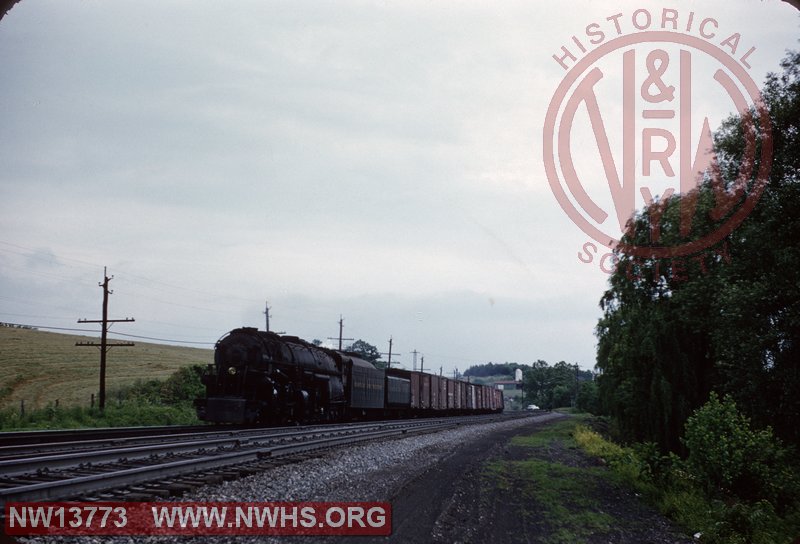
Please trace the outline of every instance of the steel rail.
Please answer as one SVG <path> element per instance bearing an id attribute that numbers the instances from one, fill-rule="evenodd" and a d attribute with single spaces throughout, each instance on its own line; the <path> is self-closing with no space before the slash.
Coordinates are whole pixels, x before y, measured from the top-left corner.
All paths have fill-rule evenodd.
<path id="1" fill-rule="evenodd" d="M 107 440 L 114 438 L 122 438 L 133 436 L 183 434 L 212 431 L 216 429 L 221 431 L 226 429 L 211 425 L 193 425 L 187 426 L 181 425 L 165 426 L 112 427 L 102 428 L 23 431 L 6 431 L 0 432 L 0 443 L 4 446 L 47 444 L 62 442 L 95 440 L 94 436 Z M 231 431 L 231 426 L 226 428 Z"/>
<path id="2" fill-rule="evenodd" d="M 179 445 L 181 441 L 198 440 L 212 441 L 225 437 L 232 440 L 249 440 L 251 435 L 262 435 L 266 433 L 277 435 L 305 434 L 314 430 L 328 430 L 332 428 L 359 428 L 371 425 L 392 424 L 400 422 L 448 420 L 452 418 L 437 418 L 421 420 L 391 420 L 312 425 L 302 426 L 275 427 L 219 428 L 202 432 L 170 434 L 147 434 L 117 438 L 65 441 L 46 443 L 15 444 L 6 446 L 0 445 L 0 462 L 22 459 L 89 451 L 95 452 L 105 449 L 132 447 L 137 444 L 165 444 L 171 442 Z M 497 416 L 485 415 L 464 416 L 463 421 Z M 0 431 L 0 438 L 5 434 Z"/>
<path id="3" fill-rule="evenodd" d="M 396 422 L 374 422 L 343 426 L 307 427 L 300 430 L 296 427 L 273 429 L 265 429 L 224 433 L 230 435 L 224 438 L 213 438 L 220 435 L 217 432 L 192 436 L 190 440 L 149 443 L 137 446 L 117 447 L 112 446 L 104 447 L 108 442 L 100 441 L 98 449 L 58 453 L 40 452 L 0 459 L 0 477 L 9 477 L 56 469 L 63 469 L 118 461 L 122 459 L 129 460 L 148 458 L 155 455 L 180 454 L 201 451 L 210 449 L 241 448 L 288 439 L 302 439 L 310 435 L 330 433 L 354 433 L 364 429 L 388 427 L 395 425 L 414 425 L 413 421 L 404 423 Z M 147 436 L 144 440 L 151 441 L 154 437 Z M 166 439 L 172 439 L 170 434 Z"/>
<path id="4" fill-rule="evenodd" d="M 21 431 L 0 431 L 0 453 L 20 448 L 39 446 L 43 448 L 57 445 L 82 444 L 97 442 L 140 440 L 147 438 L 159 439 L 171 436 L 190 435 L 201 433 L 233 433 L 262 430 L 297 429 L 294 425 L 287 426 L 267 427 L 260 425 L 183 425 L 122 427 Z M 443 416 L 432 419 L 446 419 L 450 417 L 475 418 L 496 416 L 501 414 L 478 414 L 463 416 Z M 316 427 L 325 427 L 330 424 L 317 423 L 309 425 L 304 425 L 303 428 Z M 348 424 L 355 425 L 365 423 L 356 421 Z M 334 425 L 346 425 L 341 422 Z"/>
<path id="5" fill-rule="evenodd" d="M 246 450 L 205 456 L 200 458 L 171 461 L 148 466 L 123 469 L 118 471 L 67 478 L 63 480 L 30 484 L 0 490 L 0 508 L 9 502 L 41 500 L 55 500 L 62 499 L 181 476 L 261 460 L 346 445 L 350 445 L 369 440 L 407 434 L 421 434 L 458 426 L 463 422 L 454 421 L 432 422 L 428 425 L 420 424 L 411 426 L 377 430 L 339 436 L 320 438 L 293 443 L 250 448 Z"/>

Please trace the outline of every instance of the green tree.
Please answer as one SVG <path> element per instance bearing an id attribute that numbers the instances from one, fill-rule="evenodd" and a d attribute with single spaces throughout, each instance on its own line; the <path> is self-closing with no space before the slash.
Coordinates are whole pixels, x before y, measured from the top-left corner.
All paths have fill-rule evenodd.
<path id="1" fill-rule="evenodd" d="M 548 403 L 548 392 L 552 386 L 551 379 L 551 370 L 547 362 L 542 360 L 538 360 L 523 372 L 523 392 L 528 402 L 534 403 L 543 408 L 548 409 L 552 408 Z"/>
<path id="2" fill-rule="evenodd" d="M 519 369 L 524 371 L 529 367 L 526 365 L 513 362 L 500 363 L 491 363 L 480 364 L 471 366 L 464 372 L 463 376 L 468 377 L 479 377 L 502 376 L 513 378 L 516 370 Z"/>
<path id="3" fill-rule="evenodd" d="M 681 450 L 680 437 L 689 415 L 707 399 L 711 389 L 730 394 L 759 426 L 773 425 L 777 435 L 800 445 L 800 245 L 800 176 L 800 53 L 792 52 L 783 60 L 783 74 L 768 76 L 763 94 L 772 127 L 773 160 L 769 178 L 758 204 L 743 223 L 715 247 L 696 257 L 676 260 L 637 257 L 617 249 L 618 265 L 601 300 L 603 315 L 597 326 L 598 345 L 597 366 L 602 372 L 597 382 L 602 409 L 615 417 L 625 438 L 658 442 L 663 449 Z M 730 118 L 714 135 L 719 167 L 695 191 L 650 205 L 629 222 L 622 242 L 642 247 L 658 232 L 661 245 L 672 246 L 693 241 L 717 229 L 734 211 L 719 211 L 720 196 L 739 198 L 735 182 L 742 166 L 751 167 L 750 189 L 756 186 L 764 140 L 758 133 L 753 164 L 746 161 L 744 134 L 759 126 L 761 112 L 754 112 L 754 123 L 748 124 L 745 118 Z M 693 203 L 692 232 L 681 232 L 683 205 Z"/>
<path id="4" fill-rule="evenodd" d="M 576 408 L 581 411 L 596 414 L 600 413 L 598 392 L 596 383 L 592 381 L 585 381 L 580 383 L 578 395 L 576 401 Z"/>
<path id="5" fill-rule="evenodd" d="M 523 367 L 523 391 L 528 401 L 546 409 L 571 406 L 576 393 L 576 366 L 560 361 L 551 367 L 544 360 L 538 360 L 529 367 Z M 584 378 L 591 377 L 591 373 L 584 373 Z"/>
<path id="6" fill-rule="evenodd" d="M 376 363 L 380 358 L 380 352 L 376 347 L 360 339 L 354 342 L 345 348 L 345 351 L 353 353 L 366 360 L 372 363 Z"/>
<path id="7" fill-rule="evenodd" d="M 769 182 L 757 206 L 740 228 L 734 232 L 731 244 L 731 262 L 723 271 L 712 308 L 716 317 L 711 333 L 719 377 L 720 390 L 731 395 L 760 426 L 772 425 L 779 436 L 796 444 L 800 443 L 800 286 L 800 178 L 800 52 L 789 53 L 782 63 L 783 73 L 770 75 L 763 91 L 769 109 L 772 128 L 774 157 Z M 729 121 L 716 139 L 727 157 L 742 154 L 741 127 Z"/>
<path id="8" fill-rule="evenodd" d="M 577 378 L 575 365 L 570 365 L 564 361 L 560 361 L 553 366 L 552 373 L 552 379 L 553 385 L 550 402 L 551 406 L 555 408 L 571 406 L 577 394 Z"/>

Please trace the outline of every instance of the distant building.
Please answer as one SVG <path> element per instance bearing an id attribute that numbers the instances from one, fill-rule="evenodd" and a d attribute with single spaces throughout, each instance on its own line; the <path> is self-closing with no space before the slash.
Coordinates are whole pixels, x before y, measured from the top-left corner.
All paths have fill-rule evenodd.
<path id="1" fill-rule="evenodd" d="M 503 396 L 506 403 L 506 409 L 512 409 L 511 407 L 517 403 L 519 403 L 523 397 L 522 382 L 513 380 L 499 380 L 494 382 L 495 387 L 503 391 Z"/>
<path id="2" fill-rule="evenodd" d="M 511 390 L 522 390 L 522 381 L 508 380 L 502 380 L 500 381 L 495 381 L 494 384 L 496 388 L 502 390 L 506 391 Z"/>

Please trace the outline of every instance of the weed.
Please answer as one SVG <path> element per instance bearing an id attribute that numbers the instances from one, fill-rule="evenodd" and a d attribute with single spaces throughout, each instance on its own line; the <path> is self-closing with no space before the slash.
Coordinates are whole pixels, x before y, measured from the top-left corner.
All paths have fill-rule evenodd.
<path id="1" fill-rule="evenodd" d="M 550 544 L 571 544 L 584 541 L 592 535 L 608 533 L 614 522 L 614 518 L 600 510 L 597 487 L 602 478 L 602 469 L 598 467 L 575 467 L 537 457 L 541 450 L 561 450 L 576 447 L 570 433 L 575 423 L 572 419 L 551 424 L 528 436 L 517 436 L 511 441 L 512 446 L 530 448 L 531 456 L 527 459 L 515 461 L 498 460 L 486 465 L 484 472 L 484 485 L 512 493 L 526 506 L 520 515 L 538 523 L 543 519 L 547 520 L 548 531 L 544 541 Z"/>
<path id="2" fill-rule="evenodd" d="M 766 500 L 748 502 L 732 496 L 718 497 L 708 492 L 709 486 L 703 475 L 693 472 L 694 464 L 684 462 L 676 456 L 661 456 L 648 443 L 629 448 L 607 441 L 598 434 L 582 426 L 576 426 L 573 436 L 582 449 L 589 454 L 603 460 L 611 469 L 612 477 L 640 492 L 666 515 L 685 527 L 692 533 L 699 533 L 702 544 L 767 544 L 790 543 L 800 530 L 800 509 L 789 509 L 786 516 L 779 516 L 772 504 Z"/>

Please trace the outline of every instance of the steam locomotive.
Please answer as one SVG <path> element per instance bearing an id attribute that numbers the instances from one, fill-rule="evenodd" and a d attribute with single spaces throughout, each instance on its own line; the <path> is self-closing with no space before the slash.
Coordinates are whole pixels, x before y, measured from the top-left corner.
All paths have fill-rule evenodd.
<path id="1" fill-rule="evenodd" d="M 490 413 L 504 410 L 502 391 L 486 386 L 419 372 L 399 369 L 379 369 L 356 354 L 319 347 L 294 336 L 283 336 L 251 328 L 239 328 L 230 332 L 216 343 L 214 363 L 203 377 L 207 395 L 195 401 L 198 417 L 202 420 L 218 423 L 259 424 L 279 424 L 408 417 Z"/>

